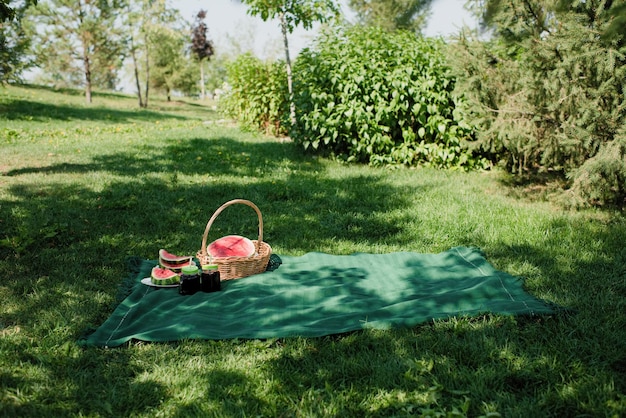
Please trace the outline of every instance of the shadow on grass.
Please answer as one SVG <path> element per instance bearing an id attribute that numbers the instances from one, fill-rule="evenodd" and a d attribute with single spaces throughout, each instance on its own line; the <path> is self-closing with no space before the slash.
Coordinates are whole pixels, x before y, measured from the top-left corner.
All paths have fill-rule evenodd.
<path id="1" fill-rule="evenodd" d="M 136 415 L 158 407 L 162 399 L 168 397 L 167 389 L 162 382 L 144 379 L 140 381 L 136 378 L 150 368 L 150 364 L 134 365 L 129 351 L 87 352 L 80 353 L 69 348 L 64 355 L 54 351 L 38 355 L 34 358 L 22 358 L 23 367 L 45 368 L 45 375 L 14 383 L 8 387 L 19 388 L 17 396 L 4 398 L 0 411 L 5 416 L 18 416 L 59 417 L 74 416 L 79 412 L 90 415 L 107 416 Z M 27 391 L 33 386 L 38 390 L 32 394 L 19 394 L 19 389 Z M 91 388 L 102 388 L 103 382 L 106 390 L 91 390 Z M 29 398 L 29 402 L 23 402 L 24 398 Z M 50 384 L 51 379 L 55 384 Z"/>
<path id="2" fill-rule="evenodd" d="M 337 414 L 347 416 L 391 416 L 437 410 L 459 411 L 466 407 L 468 416 L 485 415 L 491 408 L 505 416 L 599 416 L 622 415 L 626 410 L 626 315 L 626 248 L 621 245 L 626 234 L 626 223 L 623 218 L 615 218 L 602 228 L 595 222 L 571 224 L 562 219 L 553 220 L 547 229 L 553 231 L 572 228 L 570 234 L 553 234 L 541 245 L 504 245 L 487 255 L 501 264 L 522 260 L 533 265 L 544 278 L 533 288 L 554 297 L 575 311 L 571 313 L 548 318 L 483 316 L 471 319 L 456 319 L 425 324 L 410 330 L 380 331 L 362 331 L 342 336 L 303 340 L 298 347 L 283 351 L 281 356 L 269 365 L 271 375 L 292 391 L 287 397 L 301 398 L 304 392 L 317 394 L 319 405 L 331 403 L 347 406 Z M 349 398 L 361 399 L 361 393 L 396 393 L 382 401 L 359 405 Z M 296 382 L 307 390 L 295 388 Z M 570 245 L 580 250 L 575 253 Z M 591 252 L 586 246 L 595 246 Z"/>
<path id="3" fill-rule="evenodd" d="M 154 365 L 135 350 L 80 350 L 62 345 L 77 338 L 84 329 L 101 324 L 111 312 L 112 295 L 124 274 L 124 259 L 131 255 L 154 259 L 158 248 L 194 253 L 199 247 L 206 220 L 224 202 L 233 198 L 249 198 L 262 209 L 267 243 L 297 253 L 327 248 L 334 240 L 375 245 L 381 242 L 401 242 L 399 225 L 387 214 L 408 207 L 410 194 L 425 193 L 439 185 L 434 182 L 399 190 L 379 175 L 354 173 L 330 178 L 319 161 L 296 155 L 291 144 L 266 143 L 244 144 L 227 137 L 208 140 L 199 138 L 162 147 L 146 146 L 136 152 L 118 152 L 97 156 L 88 164 L 62 164 L 9 171 L 6 175 L 15 177 L 35 173 L 112 173 L 121 178 L 102 185 L 102 189 L 52 182 L 9 186 L 14 200 L 0 202 L 0 272 L 5 300 L 12 305 L 0 317 L 2 331 L 21 328 L 33 343 L 3 336 L 0 347 L 32 375 L 15 368 L 0 375 L 2 390 L 15 392 L 15 399 L 3 405 L 3 411 L 20 415 L 70 415 L 77 410 L 84 414 L 132 415 L 146 412 L 177 396 L 164 384 L 141 378 Z M 332 337 L 284 340 L 276 358 L 263 364 L 262 376 L 279 389 L 283 407 L 295 413 L 299 403 L 306 402 L 313 415 L 324 413 L 323 406 L 333 401 L 342 416 L 410 414 L 427 407 L 462 408 L 468 398 L 470 415 L 480 415 L 489 404 L 511 416 L 540 416 L 607 415 L 607 404 L 619 412 L 620 393 L 626 392 L 624 310 L 626 253 L 614 251 L 626 235 L 625 223 L 619 218 L 611 225 L 568 225 L 558 218 L 546 227 L 551 231 L 572 226 L 571 247 L 560 246 L 561 235 L 555 234 L 542 245 L 511 246 L 505 243 L 487 256 L 502 264 L 522 258 L 540 271 L 543 278 L 536 286 L 579 312 L 550 322 L 485 316 L 473 320 L 445 321 L 400 331 L 363 331 Z M 206 394 L 224 414 L 250 411 L 249 416 L 269 408 L 259 392 L 240 392 L 250 388 L 243 372 L 206 373 Z M 248 207 L 232 208 L 221 215 L 213 233 L 215 237 L 229 233 L 254 234 L 257 219 Z M 172 414 L 182 416 L 196 412 L 193 404 L 180 405 Z M 196 184 L 179 178 L 181 174 L 203 176 Z M 596 247 L 586 255 L 577 252 L 587 246 Z M 219 407 L 219 400 L 239 398 Z M 388 400 L 376 398 L 381 393 L 390 394 Z M 218 361 L 229 354 L 216 354 Z M 269 172 L 283 175 L 267 177 Z"/>
<path id="4" fill-rule="evenodd" d="M 165 118 L 181 120 L 196 119 L 215 119 L 216 113 L 210 105 L 184 100 L 165 101 L 157 99 L 152 100 L 149 109 L 141 109 L 132 104 L 134 98 L 124 94 L 112 92 L 93 92 L 94 103 L 88 104 L 72 99 L 68 102 L 67 97 L 84 95 L 84 91 L 73 89 L 56 89 L 44 86 L 38 86 L 28 85 L 28 91 L 40 90 L 50 92 L 50 96 L 45 99 L 30 100 L 29 98 L 9 96 L 4 102 L 0 102 L 0 119 L 11 120 L 38 121 L 100 121 L 116 123 L 122 123 L 132 121 L 157 121 Z M 119 106 L 125 99 L 128 109 Z M 59 95 L 54 97 L 55 92 Z"/>
<path id="5" fill-rule="evenodd" d="M 13 100 L 8 104 L 2 105 L 3 117 L 10 120 L 46 121 L 51 120 L 65 121 L 76 120 L 105 121 L 115 123 L 120 123 L 134 120 L 151 121 L 162 120 L 164 116 L 163 112 L 159 112 L 147 110 L 139 111 L 135 109 L 129 110 L 115 110 L 111 108 L 103 108 L 96 105 L 88 107 L 83 107 L 72 105 L 53 104 L 26 100 Z M 167 118 L 184 120 L 189 118 L 182 116 L 168 113 Z"/>
<path id="6" fill-rule="evenodd" d="M 218 178 L 228 176 L 233 176 L 261 178 L 265 174 L 281 168 L 288 170 L 291 163 L 296 164 L 299 171 L 310 172 L 321 169 L 321 165 L 314 159 L 305 157 L 291 143 L 265 142 L 244 143 L 225 136 L 209 138 L 193 138 L 183 142 L 175 140 L 169 141 L 169 145 L 140 145 L 132 152 L 115 152 L 93 156 L 91 162 L 82 164 L 62 163 L 39 167 L 27 167 L 8 171 L 3 175 L 14 176 L 36 173 L 52 174 L 61 173 L 71 173 L 106 172 L 127 177 L 134 177 L 152 174 L 172 173 L 170 175 L 199 175 Z"/>
<path id="7" fill-rule="evenodd" d="M 97 194 L 87 190 L 70 190 L 62 185 L 13 187 L 12 193 L 24 200 L 65 217 L 71 212 L 78 214 L 60 222 L 56 216 L 44 216 L 32 221 L 29 237 L 50 226 L 41 222 L 46 218 L 54 224 L 70 225 L 65 229 L 87 231 L 85 224 L 91 219 L 111 219 L 111 224 L 124 225 L 131 235 L 153 234 L 156 229 L 161 233 L 160 241 L 179 234 L 181 230 L 193 231 L 200 241 L 203 230 L 197 226 L 206 223 L 214 211 L 223 203 L 234 198 L 243 198 L 256 202 L 265 217 L 265 240 L 297 252 L 316 250 L 331 240 L 348 240 L 375 243 L 382 239 L 391 239 L 400 232 L 395 222 L 384 219 L 386 213 L 406 205 L 406 198 L 437 185 L 416 187 L 406 195 L 407 190 L 397 190 L 375 175 L 354 175 L 335 179 L 324 176 L 324 167 L 315 159 L 301 156 L 294 145 L 269 142 L 255 143 L 241 143 L 225 137 L 210 140 L 198 138 L 164 147 L 144 146 L 139 153 L 117 153 L 95 156 L 90 164 L 61 163 L 42 167 L 29 167 L 8 171 L 5 176 L 18 176 L 35 173 L 83 173 L 108 172 L 134 180 L 112 184 Z M 257 219 L 237 210 L 230 216 L 228 209 L 216 224 L 216 233 L 224 233 L 250 218 L 253 226 Z M 194 184 L 182 184 L 179 175 L 200 175 L 202 180 Z M 188 245 L 189 239 L 181 236 L 178 241 Z M 156 237 L 146 238 L 145 242 L 154 242 Z M 150 254 L 143 247 L 139 255 Z M 32 208 L 25 210 L 25 216 L 32 212 Z M 84 226 L 75 225 L 82 218 Z M 275 172 L 284 173 L 277 178 Z M 73 198 L 81 201 L 72 204 Z"/>
<path id="8" fill-rule="evenodd" d="M 67 409 L 86 413 L 113 410 L 113 415 L 139 412 L 175 395 L 168 392 L 141 398 L 151 383 L 136 381 L 143 371 L 132 366 L 130 354 L 116 350 L 114 364 L 108 364 L 107 355 L 93 349 L 68 355 L 58 348 L 66 338 L 75 339 L 86 329 L 101 324 L 110 313 L 112 296 L 125 273 L 124 259 L 131 255 L 153 259 L 160 247 L 182 252 L 194 252 L 199 249 L 205 225 L 212 213 L 223 203 L 234 198 L 245 198 L 257 203 L 265 218 L 264 239 L 275 247 L 290 248 L 295 253 L 316 250 L 332 239 L 353 240 L 373 243 L 398 231 L 394 222 L 385 220 L 383 215 L 406 204 L 403 194 L 376 176 L 350 175 L 340 178 L 327 178 L 323 165 L 314 159 L 296 155 L 293 144 L 263 143 L 242 144 L 226 136 L 214 140 L 196 139 L 183 143 L 174 142 L 166 147 L 146 146 L 139 150 L 96 156 L 87 164 L 63 164 L 14 170 L 4 175 L 15 177 L 36 174 L 75 173 L 89 175 L 105 172 L 121 177 L 94 189 L 85 184 L 38 182 L 7 186 L 15 200 L 1 202 L 0 271 L 3 292 L 13 306 L 0 317 L 2 329 L 17 329 L 43 338 L 40 343 L 23 347 L 22 355 L 31 355 L 36 359 L 21 371 L 16 370 L 2 384 L 5 388 L 16 384 L 30 394 L 28 405 L 19 402 L 8 408 L 19 414 L 68 415 L 59 409 L 59 398 L 76 399 Z M 221 215 L 210 235 L 216 237 L 231 233 L 253 236 L 258 229 L 256 216 L 249 207 L 231 207 Z M 35 369 L 44 371 L 48 385 L 32 392 L 38 385 Z M 85 382 L 96 379 L 103 393 L 94 393 Z M 11 339 L 2 342 L 6 353 L 18 351 Z M 201 176 L 199 182 L 189 182 L 180 178 L 182 174 Z M 49 356 L 36 355 L 42 348 L 51 352 Z M 68 388 L 66 393 L 54 395 L 58 387 Z M 49 410 L 45 398 L 55 400 Z M 283 174 L 266 177 L 269 172 Z M 154 385 L 156 393 L 164 388 Z"/>
<path id="9" fill-rule="evenodd" d="M 84 96 L 86 92 L 82 89 L 63 87 L 53 87 L 44 85 L 32 84 L 25 83 L 16 85 L 27 88 L 30 90 L 40 90 L 49 92 L 54 93 L 58 93 L 69 96 Z M 129 97 L 128 95 L 123 93 L 111 91 L 97 91 L 92 91 L 92 97 L 96 98 L 99 97 L 103 97 L 117 99 L 125 99 Z"/>

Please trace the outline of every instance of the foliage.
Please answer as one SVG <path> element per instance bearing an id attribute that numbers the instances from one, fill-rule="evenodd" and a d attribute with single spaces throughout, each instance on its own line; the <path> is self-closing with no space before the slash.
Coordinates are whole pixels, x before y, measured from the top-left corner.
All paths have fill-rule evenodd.
<path id="1" fill-rule="evenodd" d="M 288 113 L 288 95 L 286 78 L 282 61 L 270 62 L 264 62 L 248 53 L 239 56 L 227 66 L 229 87 L 231 87 L 222 101 L 223 110 L 230 116 L 236 119 L 245 127 L 249 129 L 259 129 L 267 133 L 276 135 L 285 133 L 286 117 Z"/>
<path id="2" fill-rule="evenodd" d="M 290 124 L 295 126 L 296 122 L 296 111 L 294 99 L 292 65 L 289 51 L 288 38 L 288 34 L 292 33 L 295 27 L 302 25 L 306 29 L 311 29 L 314 23 L 325 23 L 337 17 L 339 13 L 339 8 L 334 0 L 242 0 L 248 7 L 248 14 L 255 16 L 259 16 L 265 21 L 276 18 L 279 20 L 282 34 L 285 54 L 285 67 L 287 87 L 288 92 Z"/>
<path id="3" fill-rule="evenodd" d="M 328 31 L 318 39 L 314 47 L 303 51 L 297 61 L 296 100 L 299 113 L 297 125 L 291 135 L 295 141 L 308 148 L 343 157 L 350 161 L 368 162 L 375 165 L 398 164 L 411 166 L 425 164 L 441 167 L 472 167 L 481 163 L 467 148 L 467 142 L 472 139 L 472 132 L 464 121 L 459 102 L 452 94 L 454 82 L 445 63 L 440 41 L 418 37 L 407 32 L 388 33 L 378 28 L 354 27 L 340 33 Z"/>
<path id="4" fill-rule="evenodd" d="M 208 28 L 204 20 L 206 16 L 206 10 L 200 10 L 197 15 L 195 24 L 192 30 L 192 41 L 191 50 L 198 60 L 201 61 L 207 59 L 214 55 L 213 43 L 207 38 L 207 34 Z"/>
<path id="5" fill-rule="evenodd" d="M 5 20 L 0 17 L 0 83 L 12 81 L 19 81 L 23 71 L 33 65 L 32 61 L 32 57 L 29 56 L 31 40 L 27 33 L 25 26 L 29 22 L 21 20 L 30 2 L 26 2 L 24 6 L 19 8 L 11 9 L 10 17 Z"/>
<path id="6" fill-rule="evenodd" d="M 204 60 L 209 60 L 214 54 L 214 49 L 213 44 L 207 37 L 208 28 L 204 20 L 206 16 L 206 10 L 200 10 L 196 16 L 196 20 L 195 25 L 192 29 L 192 42 L 191 49 L 192 53 L 198 61 L 201 75 L 200 80 L 201 96 L 204 100 L 206 94 L 205 89 L 206 88 L 205 83 Z"/>
<path id="7" fill-rule="evenodd" d="M 20 18 L 20 7 L 14 6 L 11 5 L 11 0 L 0 0 L 0 27 L 3 22 L 10 21 Z M 26 8 L 30 5 L 36 5 L 38 0 L 25 0 L 22 5 L 22 9 Z"/>
<path id="8" fill-rule="evenodd" d="M 580 206 L 590 205 L 603 205 L 626 206 L 626 130 L 622 129 L 616 138 L 603 144 L 597 154 L 584 162 L 582 166 L 572 172 L 570 176 L 573 180 L 572 191 L 574 203 Z"/>
<path id="9" fill-rule="evenodd" d="M 418 33 L 425 26 L 430 6 L 432 0 L 349 0 L 348 4 L 351 9 L 356 13 L 359 23 L 369 26 L 378 26 L 390 31 L 402 29 Z"/>
<path id="10" fill-rule="evenodd" d="M 38 3 L 37 7 L 31 9 L 35 24 L 31 33 L 37 56 L 37 62 L 56 85 L 63 86 L 84 86 L 86 101 L 91 102 L 92 86 L 111 89 L 117 84 L 117 73 L 121 66 L 123 55 L 123 40 L 121 32 L 115 24 L 122 10 L 119 2 L 77 2 L 69 0 L 46 0 Z"/>
<path id="11" fill-rule="evenodd" d="M 284 19 L 286 31 L 291 34 L 295 28 L 301 25 L 304 29 L 311 29 L 314 23 L 325 23 L 338 15 L 339 9 L 335 0 L 241 0 L 244 4 L 248 5 L 248 13 L 253 16 L 258 16 L 265 21 L 276 18 L 280 20 Z"/>
<path id="12" fill-rule="evenodd" d="M 189 34 L 187 27 L 178 10 L 170 8 L 165 0 L 135 0 L 127 4 L 127 12 L 124 17 L 125 33 L 127 40 L 127 49 L 132 60 L 136 89 L 140 107 L 148 107 L 150 88 L 153 87 L 164 92 L 169 96 L 173 88 L 185 92 L 196 91 L 192 85 L 197 81 L 191 80 L 193 71 L 198 71 L 192 67 L 190 58 L 186 52 Z"/>
<path id="13" fill-rule="evenodd" d="M 13 19 L 15 15 L 15 12 L 13 8 L 9 7 L 9 4 L 10 0 L 0 0 L 0 22 L 2 22 Z"/>
<path id="14" fill-rule="evenodd" d="M 499 172 L 465 172 L 424 168 L 391 170 L 359 165 L 348 165 L 304 155 L 296 144 L 203 122 L 219 117 L 200 102 L 170 104 L 155 95 L 150 109 L 138 109 L 133 96 L 95 92 L 94 105 L 84 103 L 80 91 L 7 85 L 0 96 L 0 263 L 0 417 L 185 417 L 295 416 L 359 418 L 401 416 L 452 417 L 626 417 L 626 315 L 626 247 L 626 218 L 603 211 L 563 211 L 545 202 L 534 202 L 502 185 Z M 160 247 L 183 254 L 195 254 L 209 217 L 223 202 L 240 196 L 254 201 L 263 212 L 264 238 L 278 255 L 299 255 L 312 251 L 340 254 L 409 251 L 436 253 L 460 245 L 478 245 L 497 268 L 523 278 L 526 289 L 538 297 L 573 309 L 555 316 L 512 317 L 488 314 L 472 318 L 461 316 L 427 323 L 406 330 L 366 331 L 316 338 L 131 343 L 118 349 L 80 348 L 75 342 L 85 331 L 100 325 L 111 314 L 131 256 L 154 259 Z M 212 227 L 216 236 L 237 232 L 259 233 L 256 217 L 225 210 Z"/>
<path id="15" fill-rule="evenodd" d="M 205 85 L 208 91 L 213 95 L 217 89 L 223 90 L 228 76 L 227 66 L 231 59 L 228 54 L 221 54 L 217 52 L 207 67 L 205 74 Z"/>
<path id="16" fill-rule="evenodd" d="M 608 9 L 607 13 L 610 23 L 602 36 L 606 39 L 621 39 L 622 45 L 626 40 L 626 0 L 613 0 Z M 570 2 L 563 0 L 563 4 L 569 4 Z"/>
<path id="17" fill-rule="evenodd" d="M 189 57 L 185 55 L 185 49 L 187 42 L 185 34 L 177 30 L 163 26 L 157 28 L 153 28 L 149 31 L 148 38 L 150 43 L 158 47 L 149 49 L 149 59 L 151 64 L 150 73 L 150 85 L 156 89 L 164 92 L 170 101 L 172 91 L 182 86 L 186 86 L 185 90 L 189 90 L 189 76 L 191 71 Z"/>
<path id="18" fill-rule="evenodd" d="M 567 174 L 575 182 L 577 176 L 584 173 L 580 168 L 616 138 L 618 130 L 626 121 L 626 96 L 624 92 L 626 73 L 626 39 L 614 31 L 609 31 L 612 20 L 612 10 L 605 1 L 563 2 L 558 6 L 551 2 L 529 1 L 506 2 L 487 1 L 482 9 L 484 22 L 492 32 L 492 40 L 482 41 L 463 33 L 456 43 L 452 43 L 452 62 L 456 67 L 459 91 L 469 100 L 473 124 L 477 127 L 477 136 L 480 147 L 515 173 L 540 170 L 560 171 Z M 594 164 L 605 159 L 599 158 Z"/>

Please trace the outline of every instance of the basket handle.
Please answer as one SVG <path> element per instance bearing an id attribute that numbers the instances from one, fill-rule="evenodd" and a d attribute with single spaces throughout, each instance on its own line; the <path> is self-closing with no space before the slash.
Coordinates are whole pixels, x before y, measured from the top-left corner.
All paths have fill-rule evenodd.
<path id="1" fill-rule="evenodd" d="M 208 234 L 212 225 L 214 221 L 217 217 L 223 210 L 229 206 L 236 204 L 244 204 L 253 208 L 256 212 L 258 217 L 259 225 L 259 233 L 258 240 L 255 245 L 255 250 L 258 254 L 260 244 L 263 238 L 263 223 L 261 211 L 259 209 L 255 204 L 250 201 L 242 199 L 235 199 L 225 203 L 218 208 L 214 213 L 210 219 L 207 224 L 204 232 L 202 241 L 201 252 L 202 256 L 207 256 L 207 242 Z"/>

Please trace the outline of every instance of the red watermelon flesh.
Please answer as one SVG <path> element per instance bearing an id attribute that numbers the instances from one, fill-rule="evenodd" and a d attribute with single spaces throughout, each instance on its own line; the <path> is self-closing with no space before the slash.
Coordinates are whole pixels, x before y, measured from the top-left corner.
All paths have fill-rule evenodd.
<path id="1" fill-rule="evenodd" d="M 171 263 L 169 264 L 174 264 L 187 263 L 191 258 L 191 256 L 178 256 L 174 254 L 168 252 L 164 249 L 160 249 L 159 254 L 159 259 Z"/>
<path id="2" fill-rule="evenodd" d="M 170 285 L 177 284 L 180 279 L 179 275 L 173 271 L 166 268 L 154 267 L 151 272 L 151 283 L 158 285 Z"/>
<path id="3" fill-rule="evenodd" d="M 172 270 L 176 272 L 180 272 L 182 269 L 184 267 L 192 265 L 196 265 L 194 261 L 188 258 L 185 262 L 181 263 L 172 263 L 168 261 L 161 259 L 159 259 L 159 263 L 161 267 L 166 268 Z"/>
<path id="4" fill-rule="evenodd" d="M 213 257 L 249 257 L 255 254 L 256 249 L 253 242 L 247 238 L 235 235 L 228 235 L 212 242 L 207 248 L 208 253 Z"/>

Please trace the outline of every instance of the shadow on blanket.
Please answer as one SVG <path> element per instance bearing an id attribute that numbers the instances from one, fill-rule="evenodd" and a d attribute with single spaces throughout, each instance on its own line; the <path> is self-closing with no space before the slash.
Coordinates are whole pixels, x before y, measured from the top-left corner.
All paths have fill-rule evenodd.
<path id="1" fill-rule="evenodd" d="M 366 328 L 388 329 L 394 327 L 410 327 L 436 318 L 487 313 L 522 315 L 550 314 L 556 311 L 555 307 L 532 296 L 525 291 L 521 280 L 491 266 L 478 248 L 456 247 L 438 254 L 421 254 L 405 252 L 386 254 L 358 254 L 340 256 L 318 253 L 309 253 L 299 257 L 282 257 L 283 264 L 278 269 L 242 279 L 225 281 L 221 292 L 180 296 L 175 288 L 159 289 L 140 284 L 141 278 L 149 276 L 154 261 L 143 261 L 132 283 L 132 291 L 118 306 L 109 319 L 92 334 L 79 342 L 84 345 L 117 346 L 134 339 L 146 341 L 171 341 L 185 339 L 271 338 L 295 336 L 312 337 L 341 333 Z"/>

